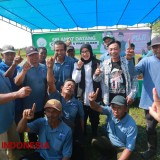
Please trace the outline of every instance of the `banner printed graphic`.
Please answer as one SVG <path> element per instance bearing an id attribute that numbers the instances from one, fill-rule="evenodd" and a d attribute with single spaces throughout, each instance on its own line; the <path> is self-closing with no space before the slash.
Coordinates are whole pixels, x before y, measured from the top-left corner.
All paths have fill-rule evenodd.
<path id="1" fill-rule="evenodd" d="M 91 44 L 93 49 L 94 54 L 101 54 L 105 53 L 105 49 L 103 43 L 103 37 L 109 34 L 114 34 L 112 35 L 116 38 L 114 39 L 121 41 L 122 49 L 123 50 L 125 50 L 127 47 L 127 42 L 129 38 L 132 44 L 133 42 L 135 45 L 135 53 L 137 54 L 141 54 L 143 49 L 147 50 L 146 46 L 147 47 L 146 43 L 150 41 L 151 35 L 151 30 L 117 30 L 113 31 L 103 31 L 83 32 L 63 32 L 35 34 L 32 35 L 32 37 L 33 45 L 36 47 L 46 47 L 49 55 L 53 55 L 53 50 L 54 42 L 58 40 L 62 40 L 62 41 L 66 42 L 69 37 L 71 41 L 71 45 L 74 46 L 77 55 L 78 53 L 79 55 L 79 50 L 82 44 L 87 43 Z"/>

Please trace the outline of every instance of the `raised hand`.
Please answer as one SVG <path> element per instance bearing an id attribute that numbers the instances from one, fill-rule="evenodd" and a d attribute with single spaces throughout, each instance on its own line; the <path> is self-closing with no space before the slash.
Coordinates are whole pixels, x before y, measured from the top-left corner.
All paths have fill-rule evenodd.
<path id="1" fill-rule="evenodd" d="M 131 48 L 131 44 L 129 39 L 128 42 L 128 47 L 126 51 L 126 58 L 127 60 L 131 60 L 134 54 L 134 50 Z"/>
<path id="2" fill-rule="evenodd" d="M 17 57 L 16 55 L 13 61 L 13 64 L 17 65 L 20 64 L 23 60 L 23 59 L 20 54 L 20 50 L 19 49 L 18 53 Z"/>
<path id="3" fill-rule="evenodd" d="M 153 97 L 154 103 L 153 101 L 152 107 L 149 107 L 149 112 L 154 118 L 155 119 L 160 122 L 160 97 L 159 99 L 158 94 L 155 88 L 153 88 L 152 94 L 153 92 Z"/>
<path id="4" fill-rule="evenodd" d="M 135 101 L 133 99 L 128 96 L 126 98 L 128 106 L 129 105 L 130 105 Z"/>
<path id="5" fill-rule="evenodd" d="M 79 60 L 77 63 L 77 68 L 80 69 L 81 69 L 84 64 L 85 63 L 81 61 L 83 60 Z"/>
<path id="6" fill-rule="evenodd" d="M 32 90 L 29 86 L 25 86 L 27 87 L 23 87 L 16 92 L 16 98 L 23 98 L 30 95 L 30 94 Z"/>
<path id="7" fill-rule="evenodd" d="M 34 103 L 32 107 L 32 109 L 25 109 L 23 112 L 23 119 L 25 119 L 30 120 L 34 118 L 35 108 L 36 110 L 36 104 Z"/>
<path id="8" fill-rule="evenodd" d="M 31 64 L 26 61 L 23 66 L 23 70 L 26 71 L 27 71 L 31 68 Z"/>
<path id="9" fill-rule="evenodd" d="M 98 62 L 97 64 L 97 69 L 95 70 L 95 74 L 96 76 L 100 75 L 102 71 L 100 70 L 100 66 Z"/>
<path id="10" fill-rule="evenodd" d="M 89 93 L 88 99 L 90 100 L 88 101 L 95 101 L 97 97 L 99 91 L 99 87 L 98 89 L 97 87 L 96 92 L 93 92 Z"/>
<path id="11" fill-rule="evenodd" d="M 69 37 L 66 42 L 67 47 L 71 45 L 71 41 Z"/>
<path id="12" fill-rule="evenodd" d="M 55 60 L 53 57 L 51 57 L 47 59 L 46 64 L 48 68 L 53 68 L 53 67 Z"/>

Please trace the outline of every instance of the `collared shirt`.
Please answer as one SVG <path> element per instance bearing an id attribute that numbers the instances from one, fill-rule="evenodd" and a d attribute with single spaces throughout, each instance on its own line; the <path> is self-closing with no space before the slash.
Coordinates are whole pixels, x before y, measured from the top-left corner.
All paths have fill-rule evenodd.
<path id="1" fill-rule="evenodd" d="M 20 68 L 20 66 L 16 66 L 16 69 L 15 70 L 12 78 L 9 78 L 10 80 L 13 91 L 17 91 L 18 87 L 16 86 L 14 82 L 14 78 L 17 74 L 17 70 L 21 69 Z M 11 66 L 8 66 L 3 60 L 0 64 L 0 71 L 3 75 L 10 67 Z"/>
<path id="2" fill-rule="evenodd" d="M 61 65 L 59 62 L 55 61 L 53 68 L 53 73 L 56 80 L 56 84 L 55 82 L 57 90 L 61 91 L 59 90 L 61 90 L 61 86 L 63 85 L 65 80 L 71 78 L 72 78 L 72 73 L 74 66 L 74 62 L 73 58 L 66 56 L 65 57 L 64 61 Z"/>
<path id="3" fill-rule="evenodd" d="M 27 125 L 30 129 L 32 133 L 37 133 L 39 138 L 39 142 L 44 143 L 48 142 L 50 148 L 48 149 L 39 149 L 37 150 L 40 154 L 45 160 L 62 160 L 63 157 L 71 157 L 72 151 L 72 132 L 70 128 L 63 122 L 61 122 L 57 128 L 51 128 L 51 127 L 48 123 L 48 121 L 46 117 L 44 118 L 40 118 L 30 123 L 27 123 Z"/>
<path id="4" fill-rule="evenodd" d="M 111 107 L 107 106 L 103 107 L 102 106 L 103 112 L 101 113 L 107 115 L 107 122 L 106 129 L 107 135 L 112 143 L 114 145 L 118 147 L 124 147 L 132 151 L 134 150 L 136 141 L 137 133 L 137 127 L 135 122 L 131 116 L 126 113 L 125 117 L 124 117 L 120 120 L 116 119 L 113 114 Z"/>
<path id="5" fill-rule="evenodd" d="M 135 71 L 137 75 L 142 73 L 143 75 L 143 81 L 141 97 L 139 107 L 148 110 L 149 106 L 152 106 L 153 100 L 152 88 L 153 89 L 155 87 L 157 91 L 159 96 L 160 96 L 160 74 L 159 70 L 160 66 L 160 59 L 158 59 L 154 54 L 153 56 L 147 57 L 141 60 L 135 67 Z"/>
<path id="6" fill-rule="evenodd" d="M 101 73 L 99 76 L 93 76 L 93 80 L 97 82 L 101 82 L 103 97 L 104 102 L 107 106 L 109 103 L 109 79 L 111 72 L 112 67 L 111 58 L 109 58 L 102 63 L 100 68 L 102 72 Z M 126 96 L 128 96 L 133 99 L 134 99 L 138 90 L 138 82 L 135 75 L 130 74 L 129 69 L 129 64 L 125 57 L 120 57 L 121 65 L 122 70 L 124 75 L 126 84 L 125 83 L 126 92 Z"/>
<path id="7" fill-rule="evenodd" d="M 11 85 L 12 90 L 10 91 L 15 91 L 19 90 L 20 87 L 18 86 L 14 83 L 14 79 L 17 74 L 17 72 L 20 68 L 20 66 L 16 66 L 13 76 L 10 78 L 9 78 Z M 13 100 L 15 101 L 15 114 L 20 113 L 22 113 L 23 108 L 22 107 L 22 99 L 17 99 Z M 10 67 L 11 66 L 8 66 L 3 60 L 0 64 L 0 71 L 3 75 Z M 15 116 L 15 120 L 17 117 L 18 116 Z"/>
<path id="8" fill-rule="evenodd" d="M 73 123 L 75 123 L 75 119 L 77 114 L 78 113 L 81 119 L 84 120 L 84 114 L 83 107 L 82 103 L 75 98 L 73 97 L 68 101 L 66 103 L 66 101 L 61 94 L 57 91 L 55 91 L 55 92 L 49 95 L 49 99 L 55 99 L 59 100 L 62 104 L 62 109 L 63 115 L 62 113 L 64 120 L 65 118 L 65 122 L 72 128 L 75 124 Z"/>
<path id="9" fill-rule="evenodd" d="M 32 91 L 31 94 L 23 99 L 23 109 L 31 109 L 34 102 L 35 104 L 36 102 L 36 112 L 42 111 L 45 104 L 45 97 L 47 93 L 46 90 L 46 86 L 47 82 L 46 80 L 47 70 L 45 65 L 41 64 L 39 64 L 38 67 L 31 67 L 27 72 L 25 76 L 25 77 L 24 81 L 22 85 L 31 87 Z M 20 73 L 23 68 L 22 67 L 18 74 Z"/>
<path id="10" fill-rule="evenodd" d="M 107 49 L 105 54 L 104 52 L 104 54 L 100 56 L 100 59 L 102 62 L 110 58 L 110 56 L 108 52 L 108 51 Z"/>
<path id="11" fill-rule="evenodd" d="M 0 105 L 0 134 L 6 132 L 13 122 L 14 118 L 15 110 L 15 105 L 14 101 L 10 101 L 8 102 L 7 102 L 3 104 Z M 8 78 L 3 76 L 1 72 L 0 75 L 0 93 L 3 94 L 10 93 L 12 90 L 10 82 Z"/>

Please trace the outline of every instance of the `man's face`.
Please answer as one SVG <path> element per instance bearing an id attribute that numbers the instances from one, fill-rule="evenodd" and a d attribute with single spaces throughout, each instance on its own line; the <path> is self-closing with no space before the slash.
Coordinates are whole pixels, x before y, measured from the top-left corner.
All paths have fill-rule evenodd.
<path id="1" fill-rule="evenodd" d="M 49 123 L 50 123 L 55 120 L 59 120 L 58 119 L 61 114 L 61 112 L 54 108 L 46 108 L 44 114 L 45 112 L 45 114 L 47 118 Z"/>
<path id="2" fill-rule="evenodd" d="M 116 104 L 111 104 L 111 106 L 114 117 L 120 120 L 126 113 L 128 110 L 129 109 L 125 106 L 120 106 Z"/>
<path id="3" fill-rule="evenodd" d="M 44 49 L 40 49 L 39 52 L 39 60 L 40 62 L 44 62 L 47 56 L 47 54 L 45 50 Z"/>
<path id="4" fill-rule="evenodd" d="M 108 46 L 108 51 L 111 57 L 111 59 L 118 59 L 120 54 L 121 50 L 118 44 L 116 43 L 112 43 L 112 44 Z"/>
<path id="5" fill-rule="evenodd" d="M 118 40 L 121 41 L 125 38 L 124 37 L 123 35 L 118 35 Z"/>
<path id="6" fill-rule="evenodd" d="M 104 42 L 105 47 L 106 47 L 107 49 L 108 45 L 112 40 L 111 38 L 106 38 Z"/>
<path id="7" fill-rule="evenodd" d="M 30 55 L 27 55 L 27 60 L 30 64 L 34 66 L 38 65 L 39 61 L 39 54 L 38 53 L 34 53 Z"/>
<path id="8" fill-rule="evenodd" d="M 12 65 L 15 55 L 15 53 L 11 52 L 6 53 L 2 54 L 2 56 L 4 60 L 4 61 L 8 66 Z"/>
<path id="9" fill-rule="evenodd" d="M 153 52 L 156 56 L 156 57 L 160 59 L 160 44 L 152 46 L 152 50 Z"/>
<path id="10" fill-rule="evenodd" d="M 62 95 L 64 93 L 70 95 L 71 97 L 74 93 L 75 88 L 75 84 L 71 81 L 66 81 L 68 82 L 65 82 L 64 86 L 62 88 Z"/>
<path id="11" fill-rule="evenodd" d="M 65 48 L 63 44 L 61 45 L 56 45 L 55 43 L 54 47 L 54 51 L 58 58 L 63 59 L 65 57 L 66 53 L 66 52 Z"/>
<path id="12" fill-rule="evenodd" d="M 75 51 L 73 49 L 69 49 L 66 54 L 68 55 L 66 56 L 69 56 L 73 58 L 74 58 L 75 54 Z"/>

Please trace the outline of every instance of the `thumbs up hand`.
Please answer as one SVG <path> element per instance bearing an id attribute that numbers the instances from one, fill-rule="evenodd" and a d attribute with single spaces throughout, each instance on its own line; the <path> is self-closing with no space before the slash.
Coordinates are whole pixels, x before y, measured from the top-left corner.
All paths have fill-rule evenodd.
<path id="1" fill-rule="evenodd" d="M 95 72 L 96 77 L 97 76 L 100 75 L 102 71 L 100 69 L 100 65 L 101 64 L 97 63 L 97 68 Z"/>
<path id="2" fill-rule="evenodd" d="M 36 104 L 34 103 L 32 107 L 32 109 L 25 109 L 23 112 L 23 119 L 25 119 L 30 120 L 34 118 L 35 108 L 36 110 Z"/>

